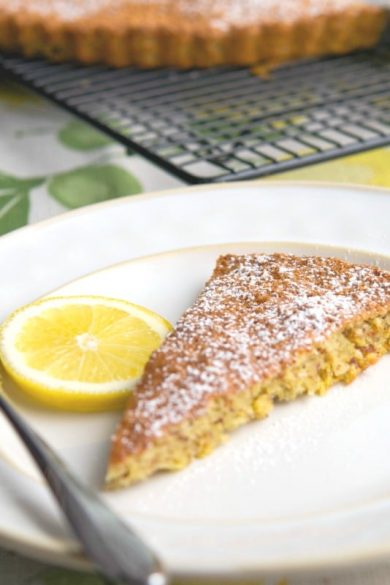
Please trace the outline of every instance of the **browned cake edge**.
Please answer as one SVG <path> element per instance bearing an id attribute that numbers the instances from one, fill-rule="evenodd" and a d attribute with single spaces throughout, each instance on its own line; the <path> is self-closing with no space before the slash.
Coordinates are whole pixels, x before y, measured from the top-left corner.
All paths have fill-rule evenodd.
<path id="1" fill-rule="evenodd" d="M 110 25 L 110 19 L 101 18 L 98 24 L 92 24 L 86 20 L 74 23 L 33 17 L 29 15 L 13 15 L 0 11 L 0 50 L 19 52 L 28 57 L 42 56 L 54 61 L 65 61 L 74 60 L 84 63 L 103 63 L 118 67 L 133 65 L 143 67 L 170 66 L 182 68 L 228 65 L 252 65 L 262 63 L 280 63 L 296 59 L 343 53 L 370 47 L 376 44 L 384 28 L 387 19 L 385 10 L 374 6 L 357 4 L 341 13 L 322 14 L 318 17 L 304 18 L 292 23 L 275 22 L 257 26 L 243 27 L 220 32 L 207 30 L 182 31 L 179 27 L 165 28 L 138 28 L 122 22 L 120 30 Z"/>
<path id="2" fill-rule="evenodd" d="M 186 466 L 195 458 L 200 458 L 208 454 L 226 439 L 227 433 L 249 421 L 266 417 L 276 402 L 289 401 L 304 395 L 322 395 L 333 385 L 338 382 L 350 383 L 356 376 L 390 350 L 390 312 L 388 306 L 381 314 L 379 310 L 364 319 L 356 319 L 329 336 L 321 343 L 314 345 L 312 349 L 301 352 L 293 364 L 277 377 L 270 378 L 259 384 L 238 393 L 215 397 L 209 402 L 207 410 L 204 415 L 170 428 L 164 437 L 156 439 L 149 447 L 139 453 L 131 455 L 121 461 L 110 461 L 106 479 L 106 489 L 115 489 L 124 487 L 141 480 L 160 470 L 177 470 Z"/>

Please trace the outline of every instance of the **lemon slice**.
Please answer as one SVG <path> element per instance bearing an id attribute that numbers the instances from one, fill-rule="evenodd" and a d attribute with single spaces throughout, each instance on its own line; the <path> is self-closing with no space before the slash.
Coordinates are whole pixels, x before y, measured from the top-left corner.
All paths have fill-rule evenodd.
<path id="1" fill-rule="evenodd" d="M 172 327 L 164 318 L 145 308 L 122 300 L 93 296 L 70 296 L 66 297 L 50 297 L 20 308 L 8 317 L 0 331 L 0 356 L 6 370 L 19 386 L 33 397 L 50 406 L 65 410 L 86 411 L 96 411 L 120 407 L 139 378 L 150 355 L 161 343 Z"/>

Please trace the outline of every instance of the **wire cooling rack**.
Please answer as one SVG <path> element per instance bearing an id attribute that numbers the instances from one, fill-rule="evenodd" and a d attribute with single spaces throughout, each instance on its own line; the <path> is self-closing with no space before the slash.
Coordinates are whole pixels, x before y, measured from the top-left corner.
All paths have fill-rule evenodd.
<path id="1" fill-rule="evenodd" d="M 236 180 L 263 176 L 380 146 L 390 143 L 390 47 L 386 45 L 371 51 L 295 64 L 280 68 L 265 78 L 246 68 L 178 71 L 174 70 L 138 70 L 129 68 L 116 70 L 99 66 L 86 67 L 73 64 L 53 64 L 40 60 L 0 55 L 0 66 L 25 84 L 108 133 L 130 148 L 142 154 L 172 173 L 191 183 Z"/>

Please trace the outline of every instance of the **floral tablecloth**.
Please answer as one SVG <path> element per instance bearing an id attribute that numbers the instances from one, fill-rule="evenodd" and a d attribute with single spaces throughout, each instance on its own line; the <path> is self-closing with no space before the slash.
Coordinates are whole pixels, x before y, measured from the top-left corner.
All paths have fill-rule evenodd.
<path id="1" fill-rule="evenodd" d="M 23 226 L 81 206 L 128 195 L 180 186 L 181 182 L 139 156 L 134 154 L 63 111 L 23 89 L 0 75 L 0 235 Z M 278 175 L 276 179 L 320 180 L 390 187 L 390 148 L 384 148 Z M 103 585 L 98 577 L 48 566 L 0 549 L 0 585 Z M 317 578 L 294 578 L 287 581 L 284 575 L 258 585 L 390 585 L 390 568 L 385 567 Z"/>

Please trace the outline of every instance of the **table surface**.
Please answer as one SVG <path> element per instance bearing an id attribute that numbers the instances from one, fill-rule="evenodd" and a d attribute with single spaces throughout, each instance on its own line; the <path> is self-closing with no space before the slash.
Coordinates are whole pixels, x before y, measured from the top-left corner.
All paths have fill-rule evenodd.
<path id="1" fill-rule="evenodd" d="M 177 187 L 184 183 L 139 156 L 128 152 L 121 146 L 55 106 L 28 92 L 5 77 L 0 78 L 0 235 L 21 227 L 78 207 L 123 196 Z M 329 181 L 390 187 L 390 148 L 384 148 L 278 175 L 276 179 Z M 78 573 L 42 564 L 0 548 L 0 585 L 104 585 L 98 576 Z M 330 574 L 320 577 L 295 577 L 286 579 L 285 575 L 265 581 L 260 585 L 390 585 L 390 558 L 388 567 L 378 567 L 335 575 Z"/>

